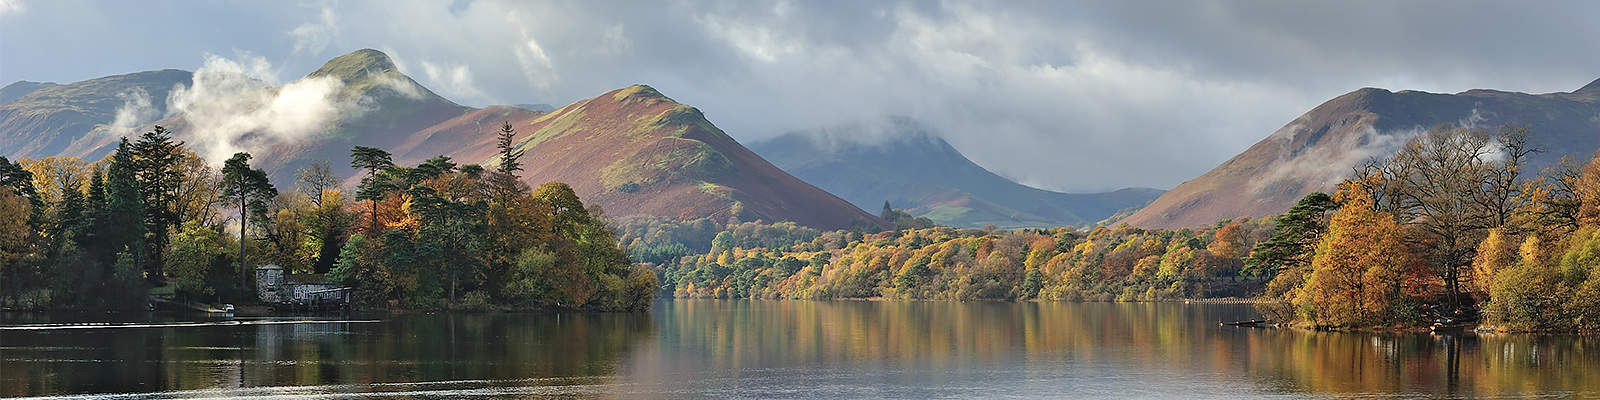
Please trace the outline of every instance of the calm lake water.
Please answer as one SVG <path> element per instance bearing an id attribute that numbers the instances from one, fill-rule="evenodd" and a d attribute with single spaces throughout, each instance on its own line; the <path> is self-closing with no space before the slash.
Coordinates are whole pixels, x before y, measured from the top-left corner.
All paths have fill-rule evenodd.
<path id="1" fill-rule="evenodd" d="M 1295 330 L 1219 327 L 1216 321 L 1248 319 L 1256 315 L 1249 305 L 676 300 L 659 302 L 652 312 L 635 314 L 422 314 L 304 324 L 249 320 L 238 323 L 165 325 L 172 317 L 149 316 L 142 327 L 93 328 L 40 326 L 85 321 L 81 316 L 4 314 L 0 334 L 0 396 L 232 397 L 253 396 L 323 398 L 376 395 L 403 398 L 532 398 L 555 397 L 640 398 L 981 398 L 1496 397 L 1600 397 L 1600 338 L 1575 336 L 1314 333 Z"/>

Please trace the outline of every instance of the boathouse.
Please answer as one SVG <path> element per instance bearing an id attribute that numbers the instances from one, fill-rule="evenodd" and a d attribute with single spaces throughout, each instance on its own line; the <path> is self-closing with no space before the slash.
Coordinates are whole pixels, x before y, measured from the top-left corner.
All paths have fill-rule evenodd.
<path id="1" fill-rule="evenodd" d="M 290 274 L 283 268 L 274 264 L 265 264 L 256 268 L 255 275 L 258 298 L 265 303 L 271 304 L 301 306 L 344 306 L 349 304 L 351 288 L 327 282 L 324 276 L 311 274 Z"/>

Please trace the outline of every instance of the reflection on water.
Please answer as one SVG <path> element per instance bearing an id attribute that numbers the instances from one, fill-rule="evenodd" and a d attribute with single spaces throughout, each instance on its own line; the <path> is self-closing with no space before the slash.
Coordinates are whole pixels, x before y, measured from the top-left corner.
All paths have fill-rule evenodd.
<path id="1" fill-rule="evenodd" d="M 1437 397 L 1572 395 L 1600 397 L 1600 340 L 1581 336 L 1479 335 L 1447 336 L 1330 333 L 1222 327 L 1216 321 L 1253 318 L 1251 307 L 1240 305 L 678 300 L 659 303 L 650 314 L 426 314 L 385 316 L 381 322 L 98 329 L 0 330 L 0 395 L 151 393 L 190 397 L 275 395 L 317 397 L 359 392 L 392 397 L 943 397 L 1334 397 L 1391 395 Z M 68 318 L 34 315 L 5 315 L 6 325 L 68 322 Z"/>

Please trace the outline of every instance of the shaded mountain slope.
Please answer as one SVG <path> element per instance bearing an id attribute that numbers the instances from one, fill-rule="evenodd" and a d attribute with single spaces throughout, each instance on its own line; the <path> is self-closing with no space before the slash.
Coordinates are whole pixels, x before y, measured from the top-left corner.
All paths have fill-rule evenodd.
<path id="1" fill-rule="evenodd" d="M 968 227 L 979 227 L 992 224 L 1002 228 L 1039 227 L 1093 224 L 1123 210 L 1142 206 L 1161 193 L 1157 189 L 1126 189 L 1105 193 L 1068 194 L 1029 187 L 1000 176 L 974 163 L 942 139 L 928 134 L 925 129 L 906 119 L 891 122 L 891 137 L 876 143 L 863 142 L 860 127 L 844 127 L 822 132 L 792 133 L 753 144 L 752 149 L 796 176 L 836 194 L 865 209 L 878 209 L 886 201 L 915 215 L 928 217 L 941 224 Z"/>
<path id="2" fill-rule="evenodd" d="M 191 80 L 191 72 L 170 69 L 111 76 L 66 84 L 17 82 L 0 89 L 0 130 L 0 153 L 14 158 L 40 158 L 48 156 L 74 156 L 91 160 L 103 157 L 117 138 L 112 125 L 117 122 L 119 109 L 127 109 L 121 129 L 131 131 L 141 124 L 165 114 L 166 98 L 176 84 L 188 85 Z"/>
<path id="3" fill-rule="evenodd" d="M 1411 137 L 1437 124 L 1469 125 L 1493 129 L 1508 123 L 1529 126 L 1533 132 L 1530 141 L 1544 151 L 1530 159 L 1530 171 L 1537 172 L 1567 155 L 1585 156 L 1600 148 L 1600 79 L 1574 92 L 1537 95 L 1481 89 L 1454 94 L 1439 94 L 1414 91 L 1393 92 L 1371 88 L 1356 90 L 1323 103 L 1216 168 L 1167 192 L 1149 205 L 1124 220 L 1133 225 L 1156 228 L 1191 227 L 1242 216 L 1261 217 L 1283 212 L 1302 196 L 1314 191 L 1331 191 L 1337 183 L 1351 174 L 1353 168 L 1373 157 L 1388 157 Z"/>

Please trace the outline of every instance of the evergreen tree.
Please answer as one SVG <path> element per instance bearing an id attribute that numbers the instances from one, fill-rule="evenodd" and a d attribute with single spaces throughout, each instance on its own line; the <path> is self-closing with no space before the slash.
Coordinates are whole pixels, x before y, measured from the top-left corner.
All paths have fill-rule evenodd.
<path id="1" fill-rule="evenodd" d="M 100 236 L 97 240 L 102 247 L 101 259 L 107 267 L 115 265 L 125 269 L 109 271 L 106 275 L 112 277 L 110 288 L 118 295 L 131 295 L 125 291 L 136 291 L 140 286 L 138 282 L 126 282 L 130 277 L 137 279 L 139 273 L 125 270 L 128 266 L 123 264 L 132 262 L 133 271 L 140 271 L 145 259 L 145 243 L 146 227 L 144 223 L 145 207 L 137 179 L 132 146 L 125 137 L 115 151 L 108 166 L 103 188 L 104 208 L 92 229 Z"/>
<path id="2" fill-rule="evenodd" d="M 524 154 L 524 150 L 515 149 L 513 141 L 515 132 L 512 125 L 508 122 L 504 122 L 498 135 L 498 142 L 497 146 L 500 151 L 499 165 L 497 171 L 503 174 L 514 175 L 516 171 L 521 171 L 520 157 Z"/>
<path id="3" fill-rule="evenodd" d="M 74 236 L 80 244 L 98 244 L 99 233 L 93 228 L 102 224 L 105 218 L 106 204 L 104 184 L 105 180 L 101 167 L 92 167 L 89 189 L 83 213 L 84 228 L 76 232 Z"/>
<path id="4" fill-rule="evenodd" d="M 144 220 L 149 237 L 144 270 L 150 280 L 159 281 L 164 279 L 163 269 L 165 262 L 164 253 L 172 230 L 180 217 L 173 206 L 183 179 L 179 164 L 182 158 L 181 142 L 174 142 L 165 127 L 155 126 L 153 130 L 144 133 L 133 145 L 132 165 L 146 212 Z"/>
<path id="5" fill-rule="evenodd" d="M 1316 246 L 1326 229 L 1328 213 L 1337 207 L 1331 197 L 1325 193 L 1315 192 L 1301 198 L 1287 213 L 1277 216 L 1273 234 L 1268 240 L 1256 245 L 1245 260 L 1246 267 L 1243 274 L 1272 279 L 1281 270 L 1308 266 Z"/>
<path id="6" fill-rule="evenodd" d="M 33 182 L 33 174 L 22 167 L 20 163 L 9 161 L 5 156 L 0 156 L 0 186 L 14 191 L 14 193 L 30 200 L 30 202 L 39 202 L 38 194 Z"/>
<path id="7" fill-rule="evenodd" d="M 223 169 L 223 195 L 237 202 L 240 212 L 240 244 L 239 259 L 240 289 L 248 291 L 248 280 L 247 259 L 245 247 L 246 241 L 246 230 L 249 220 L 248 216 L 251 209 L 263 213 L 266 208 L 265 202 L 276 196 L 278 191 L 271 185 L 266 174 L 261 169 L 251 168 L 249 164 L 250 154 L 241 151 L 225 162 Z"/>
<path id="8" fill-rule="evenodd" d="M 380 181 L 379 172 L 395 167 L 389 152 L 377 148 L 361 146 L 355 146 L 352 151 L 352 168 L 367 170 L 367 176 L 362 179 L 357 194 L 357 200 L 367 200 L 371 202 L 371 223 L 369 235 L 378 235 L 377 203 L 382 200 L 389 189 L 388 185 Z"/>

